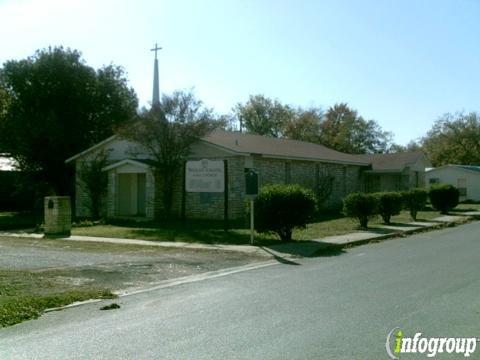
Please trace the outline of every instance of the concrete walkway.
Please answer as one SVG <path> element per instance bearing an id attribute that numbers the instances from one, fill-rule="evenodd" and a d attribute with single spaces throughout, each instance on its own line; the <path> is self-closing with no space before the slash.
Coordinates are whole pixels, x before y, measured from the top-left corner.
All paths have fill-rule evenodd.
<path id="1" fill-rule="evenodd" d="M 404 224 L 376 225 L 369 230 L 362 231 L 341 235 L 326 237 L 309 241 L 302 241 L 297 243 L 281 244 L 275 245 L 268 247 L 272 252 L 276 256 L 296 255 L 301 256 L 310 256 L 321 255 L 323 250 L 335 248 L 340 249 L 344 247 L 359 245 L 373 241 L 379 241 L 385 239 L 397 237 L 429 230 L 462 224 L 472 220 L 480 218 L 480 211 L 466 213 L 461 215 L 447 215 L 438 217 L 425 222 L 421 221 L 415 221 Z"/>
<path id="2" fill-rule="evenodd" d="M 405 235 L 433 229 L 465 223 L 471 220 L 480 218 L 480 211 L 441 216 L 426 222 L 417 221 L 404 224 L 376 225 L 368 230 L 355 232 L 347 234 L 327 237 L 308 241 L 302 241 L 264 246 L 238 245 L 208 244 L 180 242 L 154 241 L 131 239 L 85 236 L 73 235 L 69 237 L 59 239 L 69 241 L 80 241 L 135 245 L 204 250 L 236 251 L 254 255 L 259 255 L 276 258 L 278 260 L 296 256 L 305 257 L 312 256 L 327 249 L 346 247 Z M 43 234 L 33 233 L 27 230 L 17 230 L 19 231 L 0 232 L 0 236 L 14 237 L 43 238 Z"/>

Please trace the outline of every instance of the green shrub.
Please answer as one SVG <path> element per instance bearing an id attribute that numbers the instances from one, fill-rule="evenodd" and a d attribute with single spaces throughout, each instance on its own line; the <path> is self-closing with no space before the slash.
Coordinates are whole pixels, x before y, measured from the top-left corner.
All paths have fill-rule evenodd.
<path id="1" fill-rule="evenodd" d="M 402 195 L 397 192 L 382 192 L 374 194 L 378 197 L 378 207 L 379 205 L 378 211 L 381 216 L 383 220 L 386 224 L 390 224 L 391 215 L 392 216 L 400 214 L 403 206 L 403 202 Z"/>
<path id="2" fill-rule="evenodd" d="M 408 191 L 402 192 L 403 203 L 406 209 L 408 209 L 413 220 L 417 220 L 417 213 L 425 207 L 427 201 L 428 195 L 427 191 L 419 188 L 415 188 Z"/>
<path id="3" fill-rule="evenodd" d="M 378 215 L 379 204 L 378 197 L 373 194 L 361 193 L 352 193 L 343 198 L 343 212 L 346 216 L 358 219 L 362 228 L 367 228 L 369 219 L 377 215 Z"/>
<path id="4" fill-rule="evenodd" d="M 255 201 L 255 227 L 258 232 L 273 232 L 277 234 L 282 241 L 289 241 L 292 237 L 292 232 L 294 228 L 305 228 L 306 224 L 311 220 L 315 212 L 315 207 L 316 201 L 312 192 L 298 185 L 286 185 L 276 184 L 262 187 Z"/>
<path id="5" fill-rule="evenodd" d="M 459 190 L 452 185 L 448 184 L 432 186 L 429 192 L 429 196 L 432 207 L 444 214 L 448 213 L 448 211 L 454 208 L 458 205 L 459 201 Z"/>

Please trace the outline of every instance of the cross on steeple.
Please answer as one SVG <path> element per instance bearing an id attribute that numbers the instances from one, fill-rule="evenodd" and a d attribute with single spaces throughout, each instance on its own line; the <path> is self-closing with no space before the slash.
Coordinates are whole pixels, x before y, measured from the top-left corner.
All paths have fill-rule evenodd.
<path id="1" fill-rule="evenodd" d="M 152 49 L 151 50 L 151 51 L 155 51 L 155 60 L 157 60 L 157 54 L 158 50 L 161 50 L 162 48 L 163 47 L 158 47 L 157 43 L 156 43 L 154 48 Z"/>
<path id="2" fill-rule="evenodd" d="M 154 107 L 158 107 L 160 106 L 159 85 L 159 78 L 158 63 L 157 54 L 158 50 L 159 50 L 163 49 L 156 44 L 158 43 L 156 43 L 154 48 L 150 51 L 155 51 L 154 68 L 154 78 L 153 85 L 152 104 L 152 108 Z"/>

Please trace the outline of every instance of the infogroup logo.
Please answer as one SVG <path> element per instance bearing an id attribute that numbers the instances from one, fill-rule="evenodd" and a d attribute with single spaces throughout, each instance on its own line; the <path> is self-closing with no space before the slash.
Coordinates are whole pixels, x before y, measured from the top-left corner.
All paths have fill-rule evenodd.
<path id="1" fill-rule="evenodd" d="M 388 333 L 386 341 L 386 351 L 391 360 L 399 360 L 399 354 L 425 354 L 425 356 L 431 358 L 441 353 L 456 354 L 462 355 L 467 358 L 469 357 L 475 352 L 478 340 L 476 337 L 466 338 L 456 338 L 422 337 L 422 333 L 418 332 L 413 337 L 406 337 L 403 332 L 398 326 Z"/>

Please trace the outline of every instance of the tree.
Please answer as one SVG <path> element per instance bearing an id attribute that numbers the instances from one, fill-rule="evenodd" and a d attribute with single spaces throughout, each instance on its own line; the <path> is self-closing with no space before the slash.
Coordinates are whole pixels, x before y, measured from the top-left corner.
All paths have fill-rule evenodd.
<path id="1" fill-rule="evenodd" d="M 282 104 L 277 100 L 272 100 L 262 95 L 255 95 L 250 97 L 247 103 L 243 104 L 237 104 L 234 110 L 241 124 L 245 127 L 247 131 L 255 134 L 276 137 L 282 137 L 286 123 L 292 118 L 294 117 L 294 110 L 287 105 Z"/>
<path id="2" fill-rule="evenodd" d="M 321 136 L 320 140 L 323 145 L 339 151 L 356 154 L 367 153 L 382 153 L 386 152 L 391 141 L 391 134 L 382 130 L 378 124 L 373 120 L 366 120 L 359 116 L 356 110 L 350 109 L 346 103 L 341 103 L 329 108 L 321 125 Z"/>
<path id="3" fill-rule="evenodd" d="M 108 185 L 108 178 L 106 172 L 102 170 L 108 164 L 105 152 L 101 151 L 96 154 L 92 159 L 81 164 L 78 171 L 78 178 L 79 184 L 85 192 L 88 198 L 86 205 L 90 212 L 91 217 L 94 219 L 100 218 L 100 212 L 102 208 L 102 202 L 104 197 L 107 193 Z"/>
<path id="4" fill-rule="evenodd" d="M 163 217 L 167 219 L 171 217 L 174 189 L 184 163 L 190 153 L 191 145 L 207 134 L 218 125 L 211 110 L 204 107 L 201 101 L 197 100 L 192 92 L 175 91 L 171 96 L 163 95 L 160 106 L 148 111 L 144 111 L 135 122 L 123 128 L 119 135 L 140 145 L 135 148 L 130 149 L 133 155 L 146 151 L 152 156 L 152 165 L 154 169 L 157 188 L 162 200 L 163 209 L 156 209 L 155 214 L 156 219 Z"/>
<path id="5" fill-rule="evenodd" d="M 65 159 L 98 142 L 113 134 L 114 128 L 136 115 L 137 99 L 133 90 L 128 85 L 122 69 L 112 65 L 96 70 L 86 65 L 78 51 L 56 47 L 38 51 L 28 59 L 7 61 L 0 70 L 0 86 L 8 95 L 9 99 L 5 115 L 0 118 L 0 148 L 11 155 L 20 164 L 20 169 L 27 173 L 34 173 L 38 181 L 44 181 L 51 185 L 56 194 L 67 194 L 71 191 L 73 183 L 73 171 L 64 164 Z"/>
<path id="6" fill-rule="evenodd" d="M 285 125 L 284 136 L 290 139 L 305 141 L 319 144 L 321 136 L 321 123 L 324 115 L 322 109 L 313 107 L 304 111 L 302 108 L 297 109 L 294 115 Z"/>
<path id="7" fill-rule="evenodd" d="M 418 142 L 414 140 L 412 140 L 405 146 L 397 144 L 392 144 L 389 149 L 390 154 L 391 153 L 412 152 L 422 152 L 424 151 L 422 145 Z"/>
<path id="8" fill-rule="evenodd" d="M 450 114 L 446 114 L 436 121 L 432 128 L 422 140 L 422 145 L 434 167 L 450 164 L 480 165 L 480 114 L 473 112 L 468 114 L 458 113 L 454 115 Z"/>

